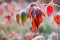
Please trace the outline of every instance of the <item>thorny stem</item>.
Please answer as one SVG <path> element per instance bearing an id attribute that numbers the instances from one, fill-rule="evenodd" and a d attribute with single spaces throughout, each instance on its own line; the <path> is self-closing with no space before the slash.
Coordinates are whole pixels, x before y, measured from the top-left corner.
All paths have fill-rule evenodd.
<path id="1" fill-rule="evenodd" d="M 51 4 L 51 5 L 55 6 L 60 7 L 60 5 L 56 4 Z M 41 5 L 45 5 L 46 6 L 50 4 L 41 4 L 39 4 Z"/>
<path id="2" fill-rule="evenodd" d="M 49 3 L 54 6 L 60 7 L 60 5 L 56 4 L 53 2 L 55 0 L 51 0 L 51 3 Z M 45 5 L 46 6 L 50 4 L 41 4 L 39 4 L 41 5 Z M 39 1 L 40 0 L 38 0 L 38 1 Z"/>

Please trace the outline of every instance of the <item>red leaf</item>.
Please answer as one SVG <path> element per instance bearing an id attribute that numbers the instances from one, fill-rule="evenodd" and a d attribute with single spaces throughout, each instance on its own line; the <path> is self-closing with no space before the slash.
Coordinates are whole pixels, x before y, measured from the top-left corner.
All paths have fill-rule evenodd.
<path id="1" fill-rule="evenodd" d="M 56 14 L 54 17 L 54 21 L 58 24 L 60 24 L 60 15 Z"/>
<path id="2" fill-rule="evenodd" d="M 32 23 L 32 29 L 35 33 L 37 29 L 36 27 L 36 24 L 33 18 Z"/>
<path id="3" fill-rule="evenodd" d="M 53 7 L 52 6 L 48 6 L 47 9 L 47 13 L 49 17 L 51 15 L 53 11 Z"/>
<path id="4" fill-rule="evenodd" d="M 32 29 L 35 33 L 37 30 L 37 29 L 41 23 L 42 21 L 42 17 L 37 16 L 33 18 L 32 21 Z"/>
<path id="5" fill-rule="evenodd" d="M 32 16 L 31 15 L 32 8 L 30 7 L 28 10 L 28 13 L 30 20 Z"/>

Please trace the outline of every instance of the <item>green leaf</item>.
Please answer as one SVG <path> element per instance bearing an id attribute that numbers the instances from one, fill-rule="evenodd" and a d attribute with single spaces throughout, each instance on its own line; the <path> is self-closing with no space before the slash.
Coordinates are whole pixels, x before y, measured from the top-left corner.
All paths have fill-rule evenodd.
<path id="1" fill-rule="evenodd" d="M 21 14 L 21 20 L 23 24 L 24 26 L 24 24 L 28 18 L 28 17 L 27 13 L 23 12 Z"/>

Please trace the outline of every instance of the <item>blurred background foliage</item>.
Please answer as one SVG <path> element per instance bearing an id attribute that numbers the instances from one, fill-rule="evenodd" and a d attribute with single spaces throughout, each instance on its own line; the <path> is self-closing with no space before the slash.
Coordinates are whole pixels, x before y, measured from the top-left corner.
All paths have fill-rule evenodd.
<path id="1" fill-rule="evenodd" d="M 4 20 L 4 16 L 7 14 L 6 12 L 8 11 L 5 10 L 5 12 L 4 13 L 6 13 L 6 14 L 3 14 L 2 16 L 0 16 L 0 34 L 2 34 L 2 35 L 0 35 L 0 40 L 2 36 L 6 36 L 6 35 L 9 35 L 10 32 L 13 31 L 17 33 L 23 34 L 23 37 L 27 32 L 31 32 L 32 30 L 30 29 L 31 28 L 31 20 L 28 19 L 24 25 L 24 26 L 20 25 L 16 22 L 16 20 L 15 20 L 15 15 L 16 15 L 17 12 L 14 12 L 16 14 L 12 17 L 12 19 L 10 23 L 4 23 L 3 19 Z M 53 18 L 54 14 L 56 14 L 58 12 L 54 11 L 54 13 L 52 14 L 52 16 L 50 17 L 50 19 L 47 17 L 47 18 L 44 18 L 43 22 L 41 23 L 40 27 L 38 28 L 38 32 L 42 34 L 43 33 L 43 34 L 51 34 L 54 31 L 57 32 L 58 29 L 57 29 L 58 25 L 56 23 L 53 25 L 51 24 L 51 20 L 49 20 Z M 4 2 L 10 3 L 11 1 L 16 1 L 17 3 L 23 4 L 24 3 L 25 5 L 22 5 L 23 8 L 26 8 L 27 6 L 25 6 L 26 5 L 26 3 L 28 3 L 28 4 L 32 2 L 36 2 L 37 0 L 2 0 L 0 2 L 0 4 Z M 39 0 L 40 2 L 48 4 L 51 0 Z M 54 0 L 54 3 L 58 4 L 58 5 L 60 5 L 60 0 Z M 57 10 L 60 9 L 56 7 Z M 47 36 L 47 35 L 44 35 Z M 60 37 L 60 34 L 59 37 Z M 25 2 L 27 2 L 25 3 Z M 1 2 L 2 1 L 2 2 Z M 22 8 L 21 8 L 22 9 Z M 3 22 L 2 22 L 3 21 Z M 60 32 L 60 31 L 59 31 Z"/>

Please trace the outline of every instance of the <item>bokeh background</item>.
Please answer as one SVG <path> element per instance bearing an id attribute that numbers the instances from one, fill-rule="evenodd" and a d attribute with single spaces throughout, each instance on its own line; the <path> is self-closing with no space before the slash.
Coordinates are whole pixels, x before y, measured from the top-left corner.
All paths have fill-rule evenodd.
<path id="1" fill-rule="evenodd" d="M 30 3 L 35 2 L 42 4 L 43 3 L 44 4 L 48 4 L 52 1 L 50 0 L 0 0 L 0 40 L 23 40 L 21 39 L 25 40 L 23 38 L 25 37 L 26 33 L 31 33 L 32 32 L 31 27 L 31 20 L 29 19 L 27 19 L 26 24 L 25 22 L 24 26 L 20 23 L 19 25 L 16 21 L 16 15 L 20 10 L 24 9 L 25 10 Z M 58 40 L 60 40 L 60 30 L 59 32 L 60 29 L 58 29 L 58 24 L 56 24 L 53 20 L 54 15 L 55 14 L 60 13 L 60 7 L 52 6 L 54 7 L 54 11 L 52 15 L 51 15 L 49 19 L 47 16 L 46 16 L 40 26 L 41 27 L 43 28 L 39 28 L 38 31 L 40 34 L 40 35 L 44 35 L 45 36 L 47 40 L 49 34 L 53 32 L 57 32 L 58 34 Z M 60 0 L 53 0 L 54 3 L 60 6 Z M 18 37 L 10 37 L 10 33 L 12 33 L 12 36 L 14 31 L 16 35 L 17 34 L 16 36 Z M 42 30 L 45 29 L 44 33 L 43 30 L 41 33 L 41 29 Z M 45 14 L 46 12 L 42 9 Z M 52 20 L 53 21 L 53 25 L 52 22 Z M 43 34 L 47 34 L 45 35 Z M 12 16 L 9 16 L 10 15 Z M 60 27 L 60 26 L 59 25 L 59 27 Z M 27 40 L 28 40 L 28 39 L 27 38 Z"/>

